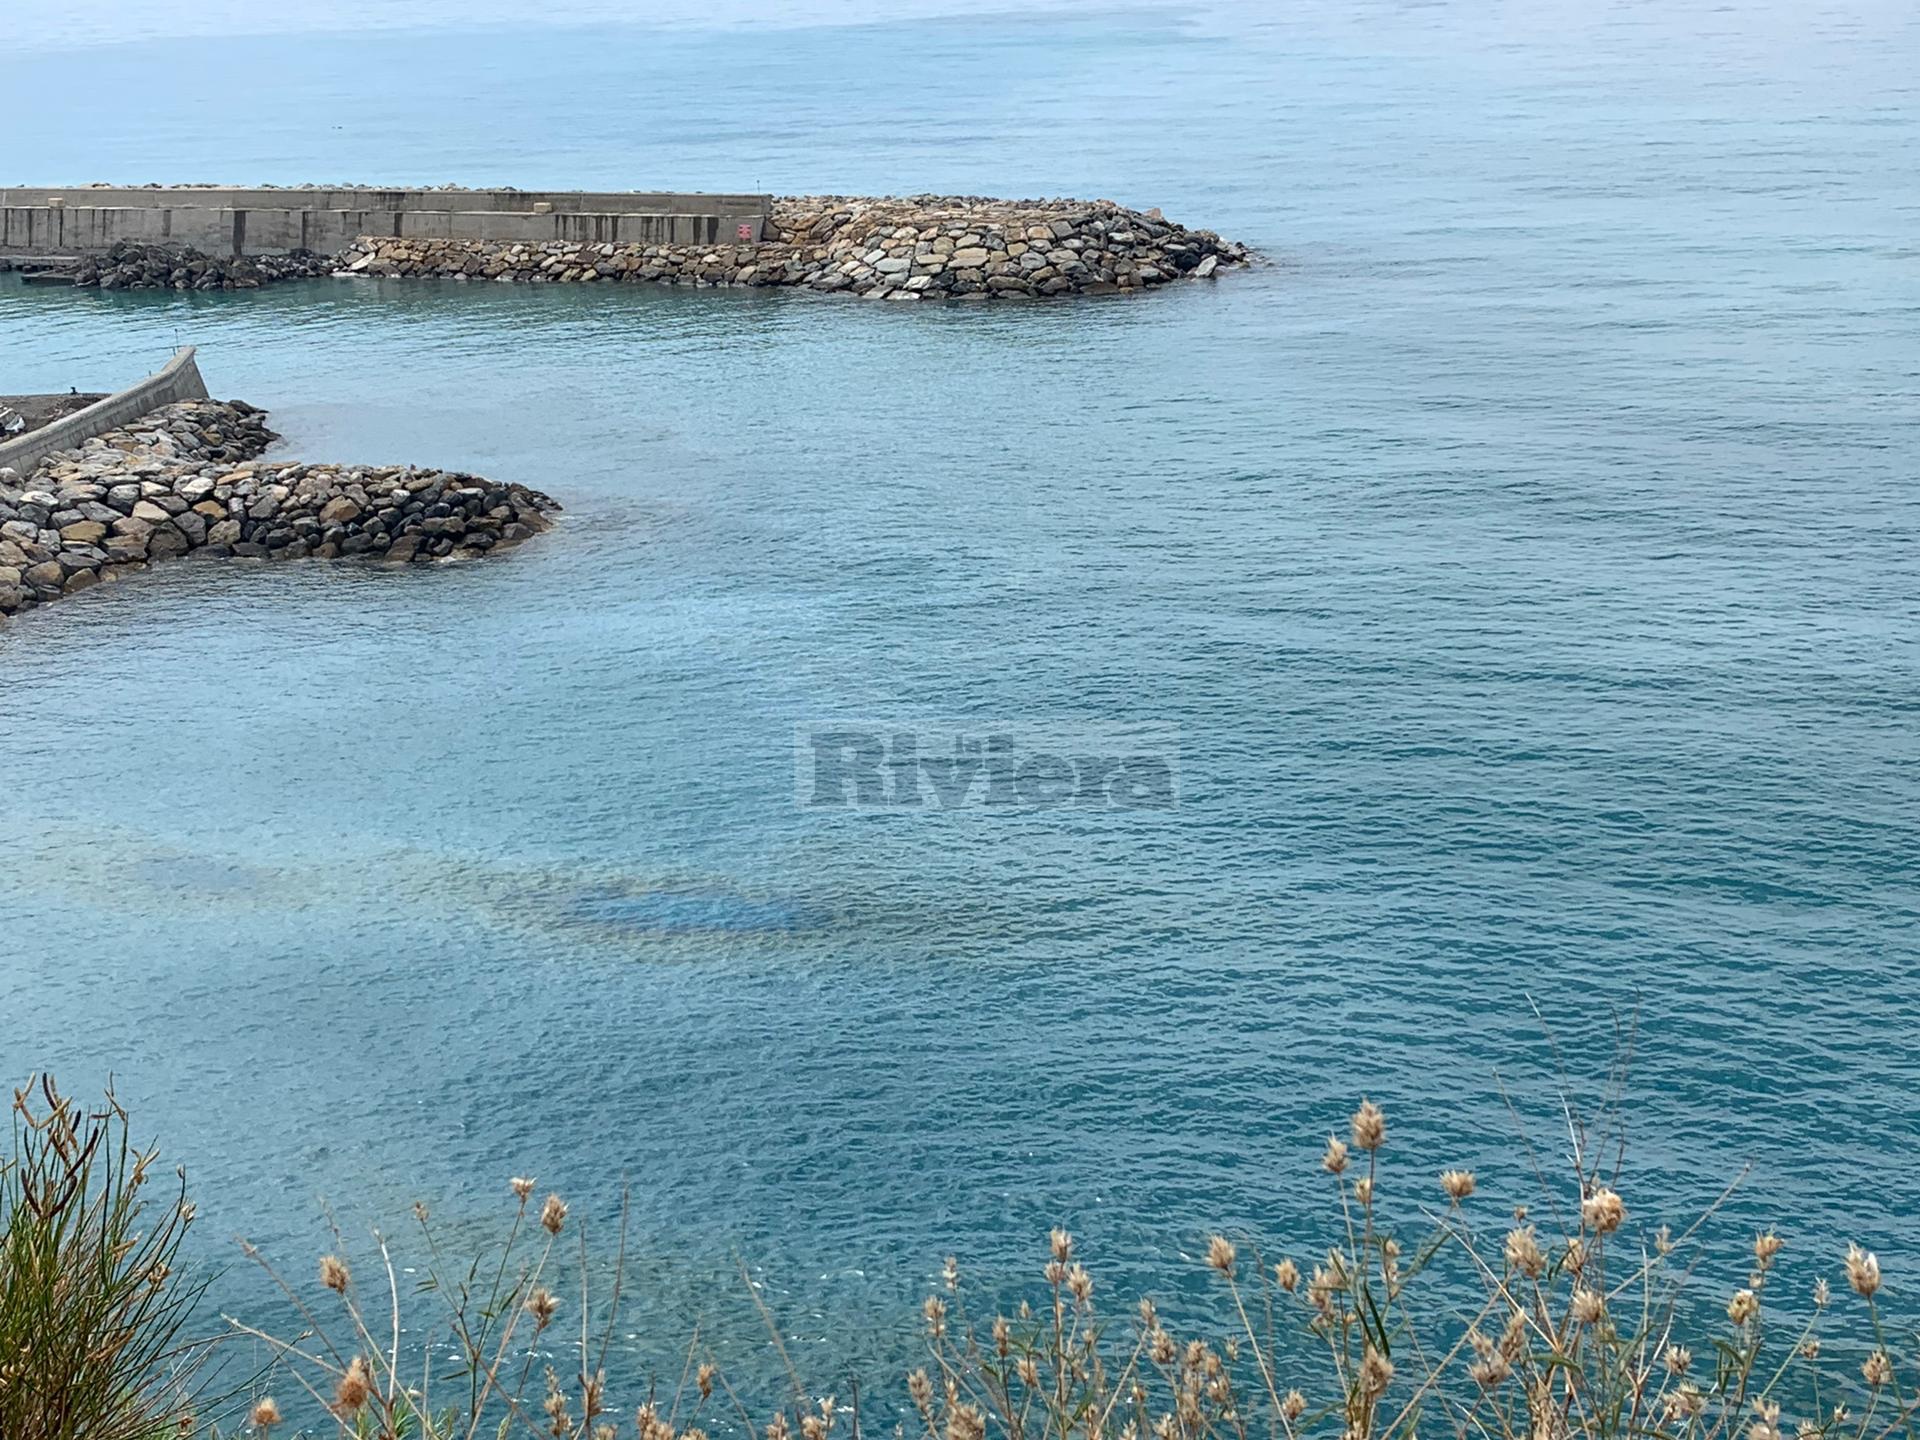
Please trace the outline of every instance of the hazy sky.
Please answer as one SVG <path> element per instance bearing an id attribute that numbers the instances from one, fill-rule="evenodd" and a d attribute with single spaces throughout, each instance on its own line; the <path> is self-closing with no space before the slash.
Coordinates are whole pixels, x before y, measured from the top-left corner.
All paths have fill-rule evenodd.
<path id="1" fill-rule="evenodd" d="M 955 0 L 545 0 L 535 11 L 520 0 L 316 0 L 297 6 L 262 5 L 259 0 L 14 0 L 6 7 L 8 46 L 37 47 L 83 45 L 154 37 L 527 24 L 577 24 L 622 21 L 650 24 L 720 25 L 751 24 L 782 26 L 834 24 L 1014 11 L 1100 11 L 1157 8 L 1171 0 Z"/>

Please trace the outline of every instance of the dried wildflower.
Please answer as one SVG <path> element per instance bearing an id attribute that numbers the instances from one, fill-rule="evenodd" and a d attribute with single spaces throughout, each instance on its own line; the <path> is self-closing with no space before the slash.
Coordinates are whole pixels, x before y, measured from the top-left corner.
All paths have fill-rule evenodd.
<path id="1" fill-rule="evenodd" d="M 254 1404 L 249 1415 L 249 1422 L 256 1429 L 266 1433 L 275 1425 L 282 1423 L 282 1414 L 274 1398 L 268 1395 Z"/>
<path id="2" fill-rule="evenodd" d="M 1491 1390 L 1503 1382 L 1511 1373 L 1510 1363 L 1497 1344 L 1476 1327 L 1469 1329 L 1467 1338 L 1476 1358 L 1469 1368 L 1470 1375 L 1483 1390 Z"/>
<path id="3" fill-rule="evenodd" d="M 1880 1266 L 1875 1255 L 1864 1251 L 1856 1244 L 1850 1244 L 1845 1263 L 1848 1280 L 1852 1288 L 1863 1297 L 1871 1298 L 1881 1286 Z"/>
<path id="4" fill-rule="evenodd" d="M 1372 1177 L 1362 1177 L 1355 1182 L 1354 1191 L 1356 1201 L 1364 1208 L 1372 1207 L 1374 1184 Z"/>
<path id="5" fill-rule="evenodd" d="M 909 1396 L 916 1408 L 925 1417 L 931 1418 L 933 1393 L 931 1382 L 924 1367 L 913 1371 L 908 1378 Z"/>
<path id="6" fill-rule="evenodd" d="M 1697 1387 L 1687 1381 L 1668 1394 L 1665 1404 L 1668 1419 L 1676 1421 L 1684 1421 L 1703 1412 L 1705 1408 L 1705 1397 Z"/>
<path id="7" fill-rule="evenodd" d="M 1778 1427 L 1780 1408 L 1778 1404 L 1765 1399 L 1760 1399 L 1755 1402 L 1756 1417 L 1748 1431 L 1749 1440 L 1785 1440 Z"/>
<path id="8" fill-rule="evenodd" d="M 1501 1337 L 1499 1349 L 1502 1356 L 1511 1362 L 1519 1361 L 1526 1354 L 1527 1320 L 1524 1312 L 1516 1308 L 1511 1311 Z"/>
<path id="9" fill-rule="evenodd" d="M 986 1429 L 984 1414 L 973 1404 L 961 1404 L 952 1407 L 949 1412 L 946 1433 L 947 1440 L 984 1440 Z"/>
<path id="10" fill-rule="evenodd" d="M 1462 1169 L 1454 1169 L 1441 1172 L 1440 1185 L 1453 1204 L 1458 1205 L 1475 1192 L 1475 1177 L 1471 1171 Z"/>
<path id="11" fill-rule="evenodd" d="M 344 1418 L 355 1416 L 365 1407 L 372 1393 L 372 1383 L 366 1360 L 356 1354 L 336 1384 L 334 1407 L 337 1414 Z"/>
<path id="12" fill-rule="evenodd" d="M 1091 1301 L 1093 1290 L 1093 1284 L 1090 1274 L 1082 1265 L 1075 1263 L 1069 1267 L 1066 1280 L 1068 1290 L 1078 1304 L 1085 1305 Z"/>
<path id="13" fill-rule="evenodd" d="M 672 1426 L 661 1419 L 655 1404 L 651 1401 L 641 1405 L 636 1413 L 635 1427 L 638 1440 L 674 1440 Z"/>
<path id="14" fill-rule="evenodd" d="M 412 1208 L 412 1213 L 417 1222 L 424 1224 L 429 1218 L 429 1211 L 424 1202 L 414 1201 Z"/>
<path id="15" fill-rule="evenodd" d="M 1769 1266 L 1783 1247 L 1784 1241 L 1774 1231 L 1770 1230 L 1756 1236 L 1753 1245 L 1754 1253 L 1758 1264 L 1763 1269 Z"/>
<path id="16" fill-rule="evenodd" d="M 1386 1389 L 1394 1374 L 1394 1365 L 1383 1353 L 1369 1346 L 1365 1351 L 1359 1373 L 1360 1384 L 1363 1392 L 1370 1396 L 1377 1396 Z"/>
<path id="17" fill-rule="evenodd" d="M 1384 1114 L 1378 1105 L 1364 1099 L 1350 1121 L 1353 1147 L 1365 1151 L 1376 1151 L 1384 1145 L 1387 1133 Z"/>
<path id="18" fill-rule="evenodd" d="M 179 1217 L 183 1224 L 191 1225 L 197 1217 L 197 1207 L 193 1201 L 182 1201 L 178 1208 Z"/>
<path id="19" fill-rule="evenodd" d="M 528 1201 L 535 1187 L 536 1182 L 533 1178 L 523 1177 L 513 1177 L 510 1181 L 510 1190 L 523 1205 Z"/>
<path id="20" fill-rule="evenodd" d="M 1036 1390 L 1040 1388 L 1040 1378 L 1037 1364 L 1031 1355 L 1023 1355 L 1017 1363 L 1016 1368 L 1019 1379 L 1030 1389 Z"/>
<path id="21" fill-rule="evenodd" d="M 1759 1299 L 1753 1290 L 1743 1288 L 1735 1293 L 1728 1303 L 1727 1314 L 1730 1321 L 1737 1326 L 1748 1324 L 1758 1316 L 1760 1309 Z"/>
<path id="22" fill-rule="evenodd" d="M 1892 1361 L 1885 1349 L 1877 1349 L 1868 1356 L 1862 1367 L 1863 1378 L 1870 1387 L 1879 1388 L 1890 1383 L 1893 1377 Z"/>
<path id="23" fill-rule="evenodd" d="M 1655 1233 L 1654 1244 L 1656 1252 L 1663 1257 L 1671 1253 L 1674 1247 L 1670 1225 L 1662 1224 Z"/>
<path id="24" fill-rule="evenodd" d="M 1813 1301 L 1816 1309 L 1823 1310 L 1829 1306 L 1831 1299 L 1831 1293 L 1829 1285 L 1826 1279 L 1822 1277 L 1815 1284 L 1813 1294 Z"/>
<path id="25" fill-rule="evenodd" d="M 1326 1149 L 1321 1160 L 1322 1168 L 1329 1173 L 1339 1175 L 1346 1170 L 1348 1163 L 1348 1149 L 1347 1144 L 1334 1136 L 1329 1136 Z"/>
<path id="26" fill-rule="evenodd" d="M 1052 1256 L 1055 1261 L 1065 1264 L 1071 1257 L 1073 1242 L 1072 1236 L 1065 1229 L 1055 1228 L 1050 1233 L 1050 1247 Z"/>
<path id="27" fill-rule="evenodd" d="M 537 1330 L 544 1330 L 551 1322 L 557 1312 L 559 1302 L 549 1289 L 543 1286 L 534 1289 L 524 1304 L 524 1309 L 535 1321 Z"/>
<path id="28" fill-rule="evenodd" d="M 1233 1276 L 1236 1260 L 1235 1247 L 1225 1236 L 1215 1235 L 1210 1239 L 1206 1261 L 1207 1265 L 1229 1277 Z"/>
<path id="29" fill-rule="evenodd" d="M 1799 1345 L 1799 1352 L 1802 1358 L 1812 1361 L 1818 1359 L 1821 1351 L 1821 1342 L 1817 1336 L 1809 1336 Z"/>
<path id="30" fill-rule="evenodd" d="M 945 1336 L 947 1308 L 944 1301 L 937 1296 L 929 1296 L 923 1304 L 923 1312 L 930 1338 L 939 1339 Z"/>
<path id="31" fill-rule="evenodd" d="M 1676 1377 L 1684 1376 L 1691 1366 L 1692 1358 L 1690 1350 L 1684 1346 L 1668 1343 L 1663 1352 L 1662 1357 L 1665 1367 L 1670 1374 Z"/>
<path id="32" fill-rule="evenodd" d="M 568 1205 L 556 1194 L 549 1194 L 544 1201 L 540 1216 L 540 1224 L 551 1236 L 558 1236 L 568 1215 Z"/>
<path id="33" fill-rule="evenodd" d="M 1300 1271 L 1292 1258 L 1285 1258 L 1275 1268 L 1275 1280 L 1282 1290 L 1291 1293 L 1295 1291 L 1300 1281 Z"/>
<path id="34" fill-rule="evenodd" d="M 1592 1192 L 1582 1203 L 1582 1218 L 1585 1224 L 1598 1234 L 1603 1235 L 1616 1231 L 1625 1220 L 1626 1210 L 1620 1196 L 1608 1187 L 1602 1186 Z"/>
<path id="35" fill-rule="evenodd" d="M 1546 1257 L 1538 1242 L 1532 1224 L 1514 1228 L 1507 1236 L 1504 1247 L 1506 1261 L 1510 1267 L 1531 1278 L 1537 1278 L 1545 1272 Z"/>
<path id="36" fill-rule="evenodd" d="M 1602 1297 L 1592 1290 L 1583 1287 L 1575 1290 L 1571 1298 L 1571 1313 L 1576 1322 L 1585 1325 L 1596 1325 L 1605 1317 L 1605 1306 Z"/>
<path id="37" fill-rule="evenodd" d="M 1296 1420 L 1304 1413 L 1307 1407 L 1307 1400 L 1299 1389 L 1291 1389 L 1282 1400 L 1281 1411 L 1283 1418 L 1289 1422 Z"/>
<path id="38" fill-rule="evenodd" d="M 956 1291 L 959 1279 L 958 1265 L 956 1257 L 950 1256 L 945 1259 L 943 1267 L 943 1281 L 949 1292 Z"/>
<path id="39" fill-rule="evenodd" d="M 1011 1327 L 1005 1316 L 996 1316 L 992 1324 L 992 1338 L 996 1354 L 1003 1360 L 1011 1353 Z"/>
<path id="40" fill-rule="evenodd" d="M 350 1282 L 350 1272 L 345 1262 L 335 1255 L 327 1255 L 322 1257 L 319 1263 L 319 1279 L 324 1287 L 339 1294 L 345 1294 Z"/>
<path id="41" fill-rule="evenodd" d="M 696 1375 L 697 1385 L 703 1400 L 711 1398 L 718 1367 L 709 1362 L 703 1362 L 698 1368 Z"/>
<path id="42" fill-rule="evenodd" d="M 766 1440 L 789 1440 L 791 1433 L 790 1427 L 783 1411 L 775 1415 L 765 1428 Z"/>

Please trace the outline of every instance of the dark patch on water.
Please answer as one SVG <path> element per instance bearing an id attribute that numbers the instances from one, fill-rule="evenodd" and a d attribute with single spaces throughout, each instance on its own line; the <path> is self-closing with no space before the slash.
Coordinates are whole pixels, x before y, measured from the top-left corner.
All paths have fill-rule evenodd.
<path id="1" fill-rule="evenodd" d="M 818 927 L 820 918 L 803 905 L 784 899 L 758 899 L 723 890 L 681 890 L 640 892 L 608 891 L 584 893 L 561 907 L 563 919 L 637 935 L 764 934 L 791 934 Z"/>

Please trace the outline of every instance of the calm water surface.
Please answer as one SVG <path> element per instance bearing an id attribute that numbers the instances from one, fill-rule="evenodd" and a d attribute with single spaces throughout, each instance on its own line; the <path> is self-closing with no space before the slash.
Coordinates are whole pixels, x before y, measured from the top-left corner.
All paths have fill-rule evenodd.
<path id="1" fill-rule="evenodd" d="M 197 1178 L 208 1254 L 243 1232 L 306 1265 L 323 1196 L 350 1218 L 486 1214 L 512 1173 L 536 1173 L 603 1225 L 627 1176 L 652 1294 L 751 1356 L 756 1322 L 722 1302 L 738 1254 L 766 1278 L 819 1371 L 898 1358 L 891 1330 L 947 1252 L 1000 1275 L 1030 1270 L 1047 1224 L 1071 1225 L 1112 1283 L 1181 1290 L 1211 1226 L 1249 1226 L 1308 1251 L 1324 1240 L 1312 1158 L 1363 1087 L 1386 1104 L 1420 1188 L 1443 1160 L 1525 1191 L 1499 1076 L 1553 1139 L 1543 1013 L 1586 1078 L 1637 1009 L 1631 1205 L 1678 1222 L 1751 1162 L 1728 1232 L 1778 1217 L 1811 1259 L 1863 1233 L 1895 1273 L 1918 1262 L 1920 509 L 1918 28 L 1908 6 L 1605 5 L 1514 13 L 1443 4 L 1086 12 L 769 29 L 486 29 L 91 45 L 50 30 L 14 69 L 12 179 L 353 179 L 1113 195 L 1262 246 L 1261 269 L 1128 302 L 940 310 L 768 294 L 318 282 L 242 297 L 62 294 L 0 282 L 0 391 L 107 386 L 196 341 L 213 390 L 270 407 L 289 456 L 461 466 L 557 493 L 568 523 L 505 560 L 443 571 L 175 566 L 25 618 L 0 634 L 0 1061 L 119 1089 Z M 1182 804 L 1170 813 L 810 814 L 792 804 L 791 726 L 817 715 L 1155 725 L 1181 734 Z"/>

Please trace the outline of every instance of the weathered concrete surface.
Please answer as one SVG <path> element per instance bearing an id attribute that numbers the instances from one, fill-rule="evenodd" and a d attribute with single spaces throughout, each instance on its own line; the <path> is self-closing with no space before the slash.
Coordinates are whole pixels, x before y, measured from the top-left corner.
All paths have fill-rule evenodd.
<path id="1" fill-rule="evenodd" d="M 709 244 L 761 239 L 772 197 L 761 195 L 455 190 L 83 186 L 0 188 L 0 254 L 96 252 L 120 242 L 183 245 L 217 255 L 277 254 L 300 249 L 332 254 L 361 236 L 529 243 Z"/>
<path id="2" fill-rule="evenodd" d="M 195 347 L 182 347 L 164 368 L 132 386 L 0 445 L 0 469 L 11 469 L 24 477 L 49 454 L 75 447 L 158 408 L 183 401 L 204 399 L 209 395 L 195 360 Z"/>

